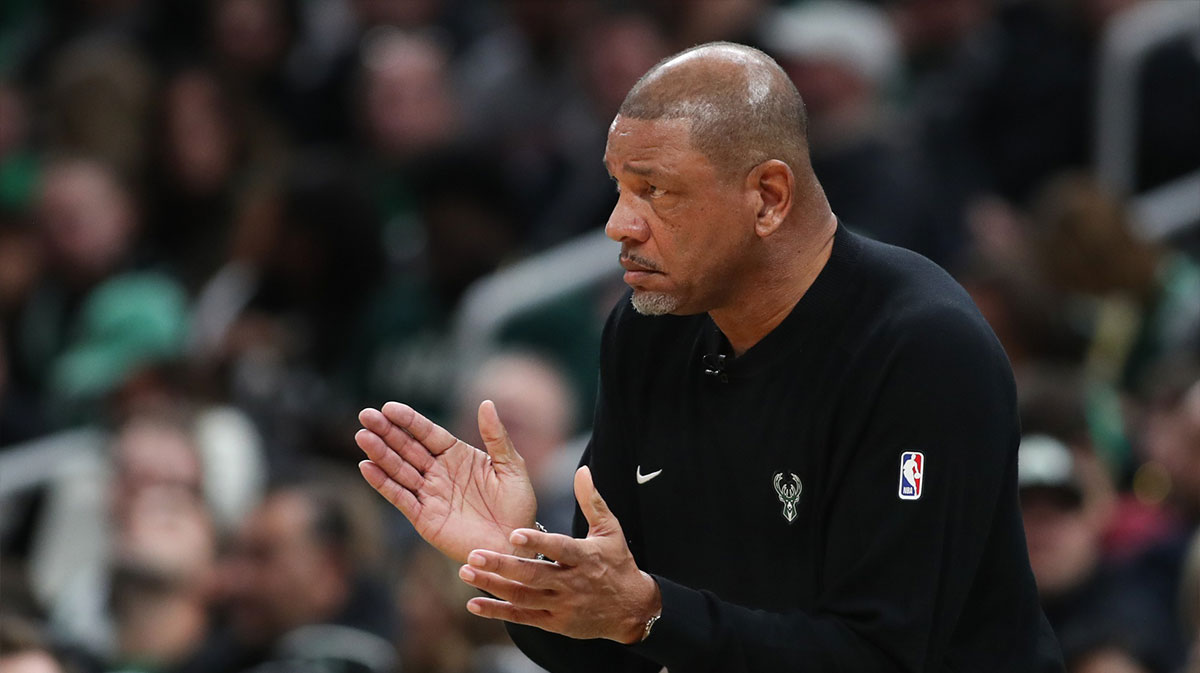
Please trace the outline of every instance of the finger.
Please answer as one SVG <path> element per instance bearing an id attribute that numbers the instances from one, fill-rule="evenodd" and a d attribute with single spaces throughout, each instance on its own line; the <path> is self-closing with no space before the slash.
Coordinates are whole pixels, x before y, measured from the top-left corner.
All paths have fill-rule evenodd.
<path id="1" fill-rule="evenodd" d="M 481 549 L 471 551 L 466 560 L 470 567 L 495 574 L 510 580 L 538 589 L 552 589 L 557 587 L 556 576 L 565 569 L 549 561 L 523 558 Z"/>
<path id="2" fill-rule="evenodd" d="M 574 489 L 577 501 L 583 514 L 589 525 L 589 536 L 608 534 L 620 529 L 619 523 L 595 487 L 589 467 L 585 465 L 576 470 L 574 481 Z"/>
<path id="3" fill-rule="evenodd" d="M 510 541 L 516 549 L 531 557 L 541 554 L 548 558 L 552 559 L 564 566 L 576 566 L 586 558 L 581 541 L 566 535 L 547 533 L 532 529 L 523 529 L 515 529 L 510 535 Z"/>
<path id="4" fill-rule="evenodd" d="M 407 405 L 395 402 L 386 402 L 380 410 L 386 418 L 404 430 L 434 455 L 438 455 L 452 447 L 457 443 L 457 439 L 450 433 Z"/>
<path id="5" fill-rule="evenodd" d="M 472 614 L 489 619 L 498 619 L 510 622 L 543 628 L 551 622 L 552 618 L 551 613 L 545 610 L 518 607 L 503 601 L 487 598 L 477 597 L 468 601 L 467 608 Z"/>
<path id="6" fill-rule="evenodd" d="M 459 571 L 459 576 L 463 581 L 496 597 L 519 607 L 535 609 L 546 609 L 553 605 L 557 592 L 549 589 L 534 588 L 473 567 L 469 565 L 463 565 Z"/>
<path id="7" fill-rule="evenodd" d="M 391 478 L 409 490 L 418 491 L 425 481 L 419 470 L 394 451 L 376 434 L 372 430 L 362 429 L 355 434 L 356 443 L 373 463 L 384 471 Z M 433 460 L 430 455 L 428 459 Z"/>
<path id="8" fill-rule="evenodd" d="M 374 409 L 364 409 L 359 415 L 359 419 L 365 428 L 380 437 L 389 448 L 422 473 L 432 468 L 434 464 L 433 454 L 423 445 L 416 440 L 407 432 L 393 423 L 379 411 Z M 374 461 L 378 462 L 375 456 L 368 456 Z M 380 466 L 387 467 L 386 463 L 380 462 Z"/>
<path id="9" fill-rule="evenodd" d="M 501 469 L 518 466 L 523 467 L 523 460 L 517 452 L 503 424 L 500 419 L 494 403 L 490 400 L 485 400 L 480 405 L 477 416 L 479 430 L 486 449 L 494 464 Z"/>
<path id="10" fill-rule="evenodd" d="M 415 521 L 420 510 L 420 504 L 415 494 L 387 476 L 385 472 L 373 462 L 364 460 L 359 463 L 360 471 L 367 482 L 390 503 L 405 515 L 410 521 Z"/>

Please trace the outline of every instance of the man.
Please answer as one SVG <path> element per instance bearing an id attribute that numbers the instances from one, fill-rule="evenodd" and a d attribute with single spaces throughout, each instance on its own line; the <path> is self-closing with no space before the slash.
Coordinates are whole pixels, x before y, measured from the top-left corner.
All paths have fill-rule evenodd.
<path id="1" fill-rule="evenodd" d="M 530 530 L 535 504 L 524 467 L 489 401 L 480 406 L 479 423 L 487 454 L 469 447 L 403 404 L 362 411 L 357 441 L 370 460 L 360 464 L 364 477 L 445 554 L 466 562 L 459 576 L 489 594 L 466 605 L 476 615 L 507 620 L 514 640 L 533 660 L 554 671 L 907 671 L 1062 671 L 1056 643 L 1040 611 L 1023 539 L 1016 490 L 1017 421 L 1011 372 L 1002 350 L 964 292 L 942 270 L 914 254 L 853 236 L 837 223 L 808 164 L 803 106 L 794 87 L 772 59 L 746 46 L 718 43 L 690 49 L 657 65 L 632 89 L 610 129 L 605 162 L 621 193 L 606 230 L 619 243 L 632 306 L 619 305 L 606 324 L 594 433 L 575 478 L 577 539 Z"/>
<path id="2" fill-rule="evenodd" d="M 394 670 L 395 652 L 390 640 L 393 630 L 392 611 L 383 590 L 369 577 L 354 520 L 352 498 L 340 484 L 326 485 L 304 481 L 275 486 L 238 532 L 226 572 L 230 625 L 241 651 L 238 664 L 222 668 L 257 673 L 377 673 Z"/>
<path id="3" fill-rule="evenodd" d="M 1103 475 L 1089 444 L 1070 447 L 1049 434 L 1024 435 L 1020 443 L 1018 479 L 1020 501 L 1030 557 L 1044 611 L 1061 644 L 1065 659 L 1073 670 L 1115 670 L 1158 671 L 1179 670 L 1184 663 L 1173 647 L 1177 629 L 1173 617 L 1153 596 L 1131 581 L 1128 573 L 1105 561 L 1100 540 L 1113 514 Z M 1120 661 L 1125 668 L 1103 668 L 1116 665 Z"/>

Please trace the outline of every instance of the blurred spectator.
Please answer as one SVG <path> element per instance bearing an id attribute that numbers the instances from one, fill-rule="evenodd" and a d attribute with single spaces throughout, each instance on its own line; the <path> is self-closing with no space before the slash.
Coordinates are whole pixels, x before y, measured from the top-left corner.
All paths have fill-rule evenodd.
<path id="1" fill-rule="evenodd" d="M 1133 489 L 1139 498 L 1161 503 L 1177 517 L 1178 524 L 1171 534 L 1135 559 L 1132 570 L 1137 583 L 1172 615 L 1188 609 L 1187 599 L 1180 607 L 1180 584 L 1183 577 L 1188 547 L 1200 523 L 1200 377 L 1200 368 L 1188 360 L 1166 359 L 1152 380 L 1153 384 L 1145 395 L 1145 410 L 1140 429 L 1140 450 L 1145 461 L 1134 478 Z M 1181 648 L 1192 639 L 1193 633 L 1181 634 L 1177 628 L 1168 632 L 1179 639 Z"/>
<path id="2" fill-rule="evenodd" d="M 632 12 L 617 12 L 598 15 L 579 38 L 572 57 L 578 65 L 576 76 L 583 88 L 580 95 L 569 100 L 557 124 L 550 130 L 559 145 L 569 150 L 563 154 L 558 184 L 544 197 L 524 238 L 529 249 L 539 250 L 603 226 L 615 203 L 615 192 L 603 164 L 594 159 L 603 155 L 609 126 L 627 92 L 644 72 L 669 54 L 665 38 L 658 26 L 645 15 Z"/>
<path id="3" fill-rule="evenodd" d="M 317 153 L 300 158 L 290 172 L 286 184 L 277 191 L 268 187 L 256 193 L 239 214 L 229 261 L 207 282 L 198 299 L 194 317 L 193 352 L 204 371 L 219 377 L 218 387 L 256 420 L 268 440 L 267 455 L 273 466 L 286 464 L 296 452 L 348 444 L 323 442 L 333 430 L 330 425 L 347 417 L 327 377 L 334 375 L 344 354 L 343 344 L 383 270 L 378 216 L 358 176 L 341 157 Z"/>
<path id="4" fill-rule="evenodd" d="M 1087 368 L 1092 376 L 1127 390 L 1138 385 L 1151 363 L 1164 354 L 1200 346 L 1200 267 L 1180 253 L 1172 254 L 1154 244 L 1137 239 L 1131 232 L 1128 213 L 1120 202 L 1085 175 L 1066 174 L 1048 183 L 1035 211 L 1032 240 L 1034 258 L 1053 289 L 1083 301 L 1093 315 Z"/>
<path id="5" fill-rule="evenodd" d="M 808 113 L 812 163 L 834 211 L 850 228 L 883 241 L 910 248 L 947 267 L 953 267 L 962 251 L 961 225 L 953 213 L 943 208 L 940 190 L 922 162 L 917 148 L 903 142 L 904 135 L 888 116 L 886 98 L 901 65 L 898 39 L 885 12 L 870 5 L 850 0 L 820 0 L 774 11 L 763 25 L 763 42 L 798 87 Z"/>
<path id="6" fill-rule="evenodd" d="M 473 446 L 484 446 L 478 428 L 477 416 L 480 403 L 487 399 L 492 400 L 505 416 L 508 434 L 524 460 L 538 498 L 538 520 L 551 531 L 566 533 L 570 531 L 575 505 L 572 476 L 579 457 L 565 454 L 574 426 L 575 403 L 572 389 L 560 368 L 546 358 L 529 353 L 509 352 L 493 355 L 476 369 L 459 396 L 451 432 Z"/>
<path id="7" fill-rule="evenodd" d="M 1108 648 L 1120 650 L 1141 665 L 1132 671 L 1168 672 L 1176 663 L 1169 636 L 1172 620 L 1148 594 L 1137 590 L 1113 570 L 1103 565 L 1100 553 L 1100 536 L 1111 510 L 1096 500 L 1079 468 L 1076 456 L 1059 440 L 1043 434 L 1023 437 L 1020 448 L 1018 481 L 1031 563 L 1045 613 L 1058 636 L 1068 662 L 1082 661 Z M 1105 670 L 1097 667 L 1079 670 Z"/>
<path id="8" fill-rule="evenodd" d="M 364 76 L 364 122 L 372 150 L 391 161 L 403 161 L 450 142 L 457 130 L 458 111 L 447 76 L 448 54 L 430 35 L 407 34 L 385 29 L 367 36 L 362 56 Z"/>
<path id="9" fill-rule="evenodd" d="M 514 250 L 516 235 L 516 214 L 500 173 L 488 156 L 469 151 L 453 149 L 425 159 L 415 187 L 427 250 L 420 273 L 396 274 L 371 301 L 354 348 L 350 349 L 349 377 L 358 399 L 403 399 L 441 421 L 449 414 L 452 392 L 447 384 L 457 379 L 456 357 L 448 340 L 450 318 L 464 291 L 474 281 L 497 268 Z"/>
<path id="10" fill-rule="evenodd" d="M 495 621 L 475 618 L 464 609 L 465 602 L 478 593 L 457 578 L 458 564 L 449 560 L 426 545 L 416 545 L 397 589 L 396 598 L 403 624 L 401 650 L 402 672 L 407 673 L 537 673 L 543 670 L 531 662 L 512 645 L 502 627 Z"/>
<path id="11" fill-rule="evenodd" d="M 109 670 L 158 672 L 211 670 L 214 659 L 219 662 L 219 653 L 204 651 L 211 634 L 210 611 L 214 587 L 216 542 L 210 517 L 199 494 L 183 485 L 161 483 L 157 486 L 145 489 L 130 502 L 123 503 L 127 511 L 118 515 L 121 527 L 116 536 L 110 600 L 115 633 L 115 656 Z"/>
<path id="12" fill-rule="evenodd" d="M 125 421 L 111 441 L 108 464 L 61 479 L 50 492 L 31 562 L 35 588 L 51 609 L 51 625 L 59 638 L 82 647 L 98 660 L 151 663 L 172 671 L 196 655 L 208 633 L 208 614 L 216 541 L 203 491 L 203 462 L 189 430 L 189 419 L 169 410 L 145 411 Z"/>
<path id="13" fill-rule="evenodd" d="M 391 28 L 380 28 L 364 37 L 361 59 L 360 123 L 379 210 L 384 219 L 382 241 L 387 260 L 402 271 L 419 267 L 425 251 L 425 236 L 417 210 L 416 183 L 430 155 L 451 144 L 460 130 L 460 108 L 451 84 L 448 51 L 430 34 L 403 33 Z"/>
<path id="14" fill-rule="evenodd" d="M 573 47 L 595 15 L 596 4 L 590 0 L 509 0 L 503 3 L 504 19 L 460 58 L 457 69 L 465 124 L 464 135 L 467 142 L 483 144 L 497 152 L 504 188 L 512 194 L 523 236 L 533 235 L 545 204 L 554 201 L 575 177 L 570 172 L 581 161 L 596 161 L 590 147 L 568 146 L 562 129 L 582 95 L 571 56 Z M 569 222 L 550 223 L 546 226 L 572 226 Z"/>
<path id="15" fill-rule="evenodd" d="M 184 292 L 172 279 L 159 273 L 137 270 L 135 251 L 138 230 L 136 203 L 114 174 L 97 162 L 66 158 L 48 165 L 38 192 L 36 220 L 45 248 L 47 272 L 15 316 L 11 363 L 14 378 L 41 397 L 52 422 L 61 423 L 96 417 L 98 409 L 91 406 L 141 367 L 177 356 L 182 350 L 186 321 Z"/>
<path id="16" fill-rule="evenodd" d="M 114 168 L 119 179 L 131 181 L 142 178 L 147 156 L 153 88 L 153 72 L 138 52 L 118 43 L 98 41 L 80 41 L 67 47 L 53 62 L 47 84 L 48 109 L 43 120 L 49 148 L 62 153 L 93 157 Z"/>
<path id="17" fill-rule="evenodd" d="M 361 485 L 342 482 L 326 473 L 320 482 L 301 482 L 274 487 L 238 533 L 224 573 L 231 627 L 242 652 L 241 668 L 256 673 L 380 673 L 393 670 L 396 656 L 390 640 L 394 633 L 389 601 L 370 573 L 372 551 L 379 524 L 378 517 L 365 516 L 375 505 L 373 500 L 366 510 L 353 504 L 354 493 L 361 493 Z"/>
<path id="18" fill-rule="evenodd" d="M 240 198 L 244 198 L 247 185 L 276 176 L 283 158 L 283 142 L 278 130 L 233 94 L 209 68 L 189 67 L 174 73 L 165 83 L 160 107 L 154 171 L 150 178 L 145 240 L 156 256 L 194 290 L 217 269 L 231 243 L 230 223 Z"/>

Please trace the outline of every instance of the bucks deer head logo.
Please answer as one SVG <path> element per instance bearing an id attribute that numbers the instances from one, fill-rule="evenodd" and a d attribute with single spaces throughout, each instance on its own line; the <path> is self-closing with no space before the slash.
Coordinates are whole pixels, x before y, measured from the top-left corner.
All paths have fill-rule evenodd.
<path id="1" fill-rule="evenodd" d="M 790 523 L 796 518 L 797 514 L 796 505 L 803 488 L 800 479 L 794 473 L 790 473 L 791 483 L 784 483 L 784 477 L 783 473 L 776 473 L 774 476 L 774 487 L 779 499 L 784 505 L 782 514 L 786 520 Z"/>

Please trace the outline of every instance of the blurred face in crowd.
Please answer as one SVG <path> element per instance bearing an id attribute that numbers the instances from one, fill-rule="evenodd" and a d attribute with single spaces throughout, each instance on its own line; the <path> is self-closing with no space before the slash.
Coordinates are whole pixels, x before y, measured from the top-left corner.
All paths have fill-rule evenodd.
<path id="1" fill-rule="evenodd" d="M 232 625 L 240 640 L 253 645 L 267 645 L 293 628 L 306 624 L 317 623 L 331 617 L 341 608 L 348 590 L 343 563 L 329 546 L 318 540 L 313 531 L 313 512 L 310 502 L 298 492 L 283 491 L 270 496 L 249 518 L 238 535 L 225 574 Z"/>
<path id="2" fill-rule="evenodd" d="M 646 314 L 694 314 L 728 306 L 737 298 L 737 280 L 750 263 L 748 252 L 754 240 L 753 209 L 740 180 L 726 179 L 706 156 L 692 146 L 689 137 L 690 121 L 675 119 L 641 120 L 617 116 L 610 128 L 604 162 L 618 186 L 619 198 L 606 226 L 607 236 L 621 243 L 621 265 L 626 269 L 625 282 L 633 288 L 633 306 Z"/>
<path id="3" fill-rule="evenodd" d="M 449 139 L 454 132 L 456 113 L 449 89 L 446 53 L 429 38 L 386 34 L 371 43 L 364 53 L 364 65 L 367 76 L 365 104 L 366 122 L 373 141 L 385 154 L 402 157 L 437 145 Z"/>
<path id="4" fill-rule="evenodd" d="M 116 553 L 121 562 L 155 573 L 165 579 L 192 585 L 209 582 L 215 553 L 215 536 L 202 494 L 202 469 L 197 452 L 183 428 L 161 421 L 136 418 L 121 429 L 113 445 L 115 476 L 111 495 L 116 531 Z"/>
<path id="5" fill-rule="evenodd" d="M 44 176 L 37 204 L 37 218 L 52 260 L 62 273 L 83 281 L 91 281 L 108 274 L 126 254 L 134 228 L 131 203 L 111 172 L 99 164 L 88 161 L 69 161 L 53 165 Z"/>
<path id="6" fill-rule="evenodd" d="M 1035 487 L 1021 490 L 1021 505 L 1031 565 L 1035 575 L 1039 591 L 1044 596 L 1057 596 L 1070 590 L 1089 577 L 1098 562 L 1100 529 L 1094 517 L 1077 495 L 1057 488 L 1043 488 Z"/>
<path id="7" fill-rule="evenodd" d="M 223 186 L 233 166 L 235 152 L 233 130 L 223 108 L 222 95 L 216 82 L 211 76 L 201 71 L 189 71 L 175 78 L 165 91 L 167 159 L 174 178 L 184 193 L 199 195 L 211 194 Z"/>
<path id="8" fill-rule="evenodd" d="M 181 429 L 164 422 L 147 419 L 135 419 L 122 426 L 112 447 L 116 477 L 112 494 L 115 509 L 119 519 L 133 499 L 145 490 L 153 488 L 174 489 L 197 497 L 201 492 L 202 470 L 197 452 L 190 439 Z"/>
<path id="9" fill-rule="evenodd" d="M 285 20 L 283 0 L 218 0 L 214 17 L 214 44 L 217 51 L 228 65 L 251 76 L 262 74 L 272 69 L 282 58 L 290 38 Z"/>
<path id="10" fill-rule="evenodd" d="M 557 452 L 568 440 L 571 427 L 573 396 L 562 374 L 548 363 L 536 358 L 518 355 L 501 355 L 490 360 L 481 367 L 462 403 L 456 426 L 460 431 L 458 435 L 475 446 L 483 446 L 476 421 L 478 405 L 485 399 L 491 399 L 506 417 L 506 431 L 525 460 L 535 486 L 541 483 Z"/>

